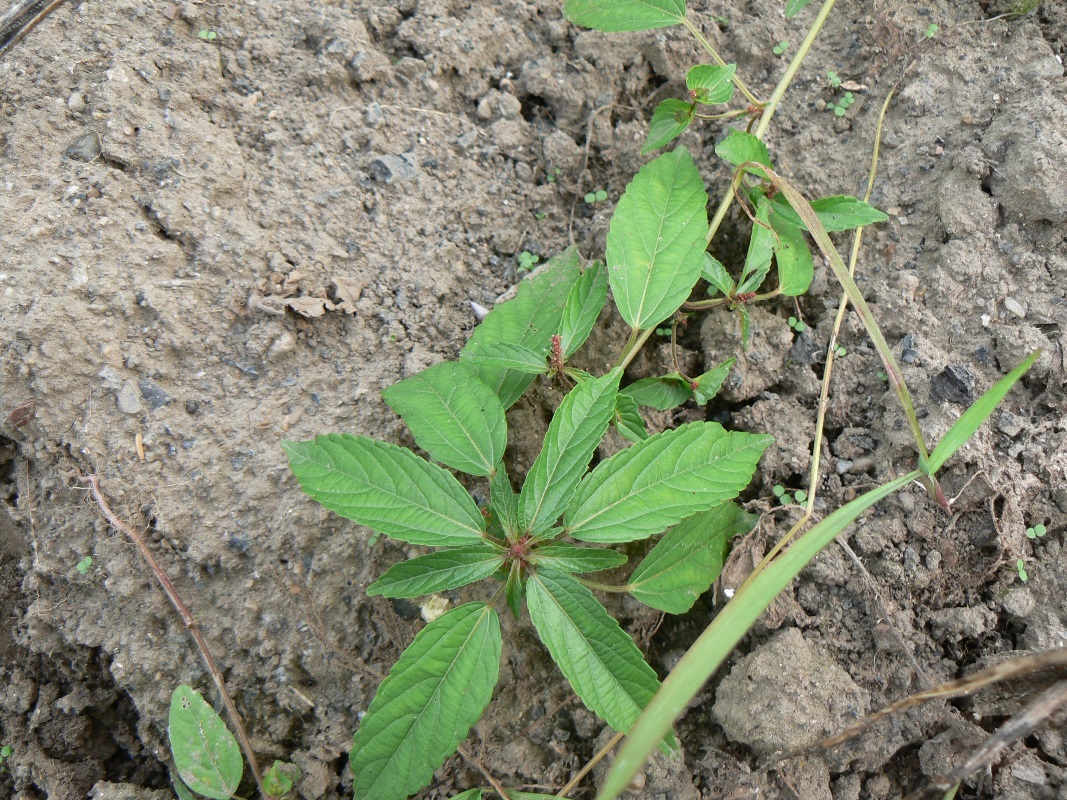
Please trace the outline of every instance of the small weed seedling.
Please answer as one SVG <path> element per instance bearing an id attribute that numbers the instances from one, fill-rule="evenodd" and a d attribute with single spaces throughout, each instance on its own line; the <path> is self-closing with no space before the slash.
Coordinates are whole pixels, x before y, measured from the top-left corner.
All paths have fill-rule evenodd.
<path id="1" fill-rule="evenodd" d="M 829 103 L 826 108 L 832 111 L 837 116 L 844 116 L 848 110 L 855 102 L 855 98 L 852 92 L 846 92 L 843 97 L 838 100 L 837 103 Z"/>
<path id="2" fill-rule="evenodd" d="M 592 205 L 603 202 L 607 199 L 608 195 L 606 191 L 601 189 L 594 192 L 589 192 L 584 196 L 584 200 L 587 204 Z"/>
<path id="3" fill-rule="evenodd" d="M 931 23 L 927 28 L 924 33 L 925 37 L 928 39 L 932 39 L 936 37 L 939 31 L 939 25 L 936 23 Z"/>
<path id="4" fill-rule="evenodd" d="M 554 183 L 558 180 L 562 173 L 561 169 L 557 167 L 550 170 L 546 175 L 546 181 L 549 183 Z"/>
<path id="5" fill-rule="evenodd" d="M 1043 524 L 1039 524 L 1032 527 L 1028 527 L 1025 532 L 1027 537 L 1031 539 L 1043 538 L 1047 532 L 1046 526 Z"/>
<path id="6" fill-rule="evenodd" d="M 13 755 L 13 747 L 6 745 L 0 747 L 0 771 L 6 769 L 5 762 Z"/>
<path id="7" fill-rule="evenodd" d="M 198 31 L 198 37 L 206 41 L 215 41 L 218 37 L 217 31 L 211 30 L 207 30 L 206 29 Z"/>
<path id="8" fill-rule="evenodd" d="M 846 356 L 848 352 L 846 348 L 842 345 L 836 345 L 834 349 L 834 353 L 837 358 L 842 358 Z"/>
<path id="9" fill-rule="evenodd" d="M 773 53 L 777 56 L 781 56 L 788 50 L 790 46 L 789 42 L 785 41 L 780 41 L 773 49 Z"/>
<path id="10" fill-rule="evenodd" d="M 1025 568 L 1025 563 L 1023 559 L 1019 558 L 1016 563 L 1016 568 L 1020 581 L 1024 583 L 1028 581 L 1028 574 Z"/>
<path id="11" fill-rule="evenodd" d="M 525 250 L 518 254 L 517 259 L 518 263 L 517 272 L 522 273 L 531 271 L 534 266 L 540 262 L 540 257 L 537 255 Z"/>
<path id="12" fill-rule="evenodd" d="M 790 328 L 799 333 L 804 331 L 807 327 L 805 323 L 794 316 L 790 316 L 787 321 Z"/>
<path id="13" fill-rule="evenodd" d="M 86 575 L 92 566 L 93 561 L 90 556 L 86 556 L 74 566 L 81 575 Z"/>
<path id="14" fill-rule="evenodd" d="M 830 70 L 826 70 L 826 76 L 832 89 L 833 88 L 837 88 L 841 86 L 842 80 L 836 71 Z"/>

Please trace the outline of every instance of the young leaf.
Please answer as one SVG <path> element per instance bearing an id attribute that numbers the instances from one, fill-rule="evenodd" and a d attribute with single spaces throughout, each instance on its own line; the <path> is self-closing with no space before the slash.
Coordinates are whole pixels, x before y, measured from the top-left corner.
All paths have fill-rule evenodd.
<path id="1" fill-rule="evenodd" d="M 779 247 L 775 255 L 778 272 L 780 293 L 786 296 L 796 296 L 804 294 L 809 288 L 814 276 L 814 264 L 811 252 L 802 232 L 798 228 L 788 225 L 775 225 L 775 216 L 772 216 L 772 225 L 779 238 Z"/>
<path id="2" fill-rule="evenodd" d="M 583 271 L 581 276 L 573 285 L 565 305 L 560 332 L 562 353 L 565 359 L 571 356 L 587 339 L 606 301 L 607 293 L 607 273 L 602 262 L 595 261 Z"/>
<path id="3" fill-rule="evenodd" d="M 576 248 L 572 246 L 549 261 L 543 270 L 520 283 L 515 297 L 496 306 L 474 331 L 461 353 L 460 360 L 475 371 L 476 375 L 497 394 L 504 408 L 510 407 L 522 394 L 534 379 L 533 375 L 490 364 L 478 364 L 478 355 L 487 346 L 502 343 L 518 344 L 543 356 L 547 354 L 552 335 L 559 329 L 564 307 L 572 285 L 579 277 L 579 257 Z"/>
<path id="4" fill-rule="evenodd" d="M 787 18 L 791 18 L 798 13 L 809 4 L 813 0 L 787 0 L 785 10 L 785 14 Z"/>
<path id="5" fill-rule="evenodd" d="M 355 779 L 354 800 L 401 800 L 429 783 L 435 770 L 453 753 L 488 704 L 498 678 L 501 649 L 500 623 L 494 610 L 481 603 L 471 603 L 453 609 L 426 626 L 404 652 L 378 690 L 354 737 L 349 761 Z"/>
<path id="6" fill-rule="evenodd" d="M 503 531 L 507 534 L 518 535 L 520 527 L 518 496 L 514 491 L 505 469 L 501 466 L 490 480 L 490 503 L 493 515 L 497 517 Z"/>
<path id="7" fill-rule="evenodd" d="M 281 797 L 289 793 L 293 787 L 293 778 L 286 771 L 286 763 L 276 759 L 268 770 L 263 776 L 263 787 L 268 797 Z M 290 765 L 287 769 L 296 770 L 296 766 Z"/>
<path id="8" fill-rule="evenodd" d="M 654 436 L 623 451 L 600 463 L 581 483 L 564 516 L 565 530 L 575 539 L 599 542 L 622 542 L 646 538 L 691 515 L 711 508 L 733 497 L 747 485 L 765 448 L 773 441 L 771 437 L 738 432 L 728 432 L 714 422 L 694 422 Z"/>
<path id="9" fill-rule="evenodd" d="M 616 408 L 613 422 L 618 432 L 628 440 L 635 443 L 649 438 L 647 427 L 636 402 L 630 397 L 620 393 L 616 399 Z"/>
<path id="10" fill-rule="evenodd" d="M 475 357 L 467 360 L 468 365 L 479 368 L 492 368 L 510 370 L 529 375 L 545 374 L 549 371 L 545 355 L 522 345 L 511 343 L 501 342 L 480 347 Z"/>
<path id="11" fill-rule="evenodd" d="M 381 391 L 384 401 L 403 418 L 418 445 L 437 461 L 471 475 L 490 476 L 501 458 L 508 440 L 503 407 L 495 393 L 462 364 L 454 362 L 441 362 Z"/>
<path id="12" fill-rule="evenodd" d="M 594 451 L 602 439 L 613 416 L 621 370 L 616 369 L 601 378 L 588 381 L 576 387 L 566 396 L 554 415 L 545 437 L 543 448 L 530 469 L 520 494 L 520 519 L 525 530 L 535 535 L 547 530 L 555 523 L 588 467 Z"/>
<path id="13" fill-rule="evenodd" d="M 832 196 L 812 201 L 811 206 L 827 232 L 839 232 L 870 224 L 886 221 L 888 217 L 885 213 L 852 196 Z M 774 197 L 773 206 L 774 214 L 778 222 L 804 230 L 808 228 L 781 193 Z"/>
<path id="14" fill-rule="evenodd" d="M 305 493 L 339 515 L 400 541 L 433 546 L 458 546 L 482 542 L 485 527 L 482 515 L 468 493 L 447 470 L 423 460 L 410 451 L 392 444 L 346 434 L 328 434 L 303 442 L 283 442 L 282 446 L 289 457 L 290 467 Z"/>
<path id="15" fill-rule="evenodd" d="M 768 166 L 772 166 L 767 146 L 755 135 L 739 131 L 733 129 L 727 137 L 716 145 L 715 150 L 716 154 L 735 167 L 747 162 L 754 162 Z"/>
<path id="16" fill-rule="evenodd" d="M 965 411 L 946 433 L 930 455 L 927 464 L 926 474 L 933 475 L 973 434 L 989 416 L 1015 383 L 1026 373 L 1042 352 L 1038 349 L 988 390 Z"/>
<path id="17" fill-rule="evenodd" d="M 737 290 L 738 294 L 756 291 L 768 274 L 771 262 L 777 243 L 776 235 L 769 226 L 770 204 L 764 197 L 758 201 L 756 215 L 753 225 L 748 251 Z"/>
<path id="18" fill-rule="evenodd" d="M 609 227 L 607 238 L 607 259 L 611 288 L 617 306 L 625 321 L 635 329 L 652 328 L 672 314 L 688 296 L 700 273 L 708 228 L 706 205 L 707 197 L 702 179 L 686 148 L 680 148 L 662 155 L 644 166 L 629 185 L 619 201 Z"/>
<path id="19" fill-rule="evenodd" d="M 585 705 L 617 731 L 627 731 L 659 686 L 659 681 L 633 641 L 620 627 L 588 589 L 571 576 L 543 568 L 529 577 L 527 584 L 527 603 L 534 625 L 552 657 Z"/>
<path id="20" fill-rule="evenodd" d="M 682 614 L 690 610 L 698 597 L 707 590 L 720 573 L 732 538 L 753 528 L 759 515 L 749 514 L 733 503 L 726 502 L 708 511 L 697 514 L 684 520 L 665 534 L 630 577 L 628 587 L 631 594 L 646 605 L 673 614 Z"/>
<path id="21" fill-rule="evenodd" d="M 619 566 L 627 562 L 625 554 L 609 549 L 580 547 L 565 543 L 559 543 L 539 547 L 532 552 L 531 561 L 537 565 L 542 565 L 560 572 L 579 573 L 595 572 Z"/>
<path id="22" fill-rule="evenodd" d="M 701 274 L 703 278 L 725 296 L 730 297 L 735 293 L 736 283 L 722 264 L 708 253 L 705 253 Z"/>
<path id="23" fill-rule="evenodd" d="M 685 0 L 567 0 L 564 4 L 564 16 L 576 25 L 606 32 L 638 31 L 666 27 L 682 23 L 686 16 Z"/>
<path id="24" fill-rule="evenodd" d="M 645 154 L 666 145 L 686 130 L 694 118 L 695 104 L 677 99 L 669 98 L 660 102 L 654 112 L 650 122 L 648 136 L 641 152 Z"/>
<path id="25" fill-rule="evenodd" d="M 707 372 L 701 375 L 696 379 L 697 387 L 695 391 L 695 397 L 697 405 L 705 405 L 717 394 L 735 362 L 736 358 L 731 358 Z"/>
<path id="26" fill-rule="evenodd" d="M 732 81 L 736 68 L 735 63 L 722 66 L 702 64 L 693 67 L 689 70 L 686 77 L 687 87 L 696 102 L 707 105 L 728 103 L 733 96 L 734 85 Z"/>
<path id="27" fill-rule="evenodd" d="M 520 564 L 517 560 L 513 562 L 507 578 L 505 588 L 505 599 L 508 606 L 516 620 L 521 619 L 522 603 L 525 588 L 522 576 L 522 569 Z"/>
<path id="28" fill-rule="evenodd" d="M 397 564 L 390 568 L 367 589 L 368 596 L 381 595 L 392 598 L 410 598 L 461 587 L 490 576 L 502 565 L 504 560 L 501 552 L 487 545 L 474 545 L 466 547 L 444 550 L 416 557 Z"/>
<path id="29" fill-rule="evenodd" d="M 639 405 L 656 409 L 661 411 L 676 408 L 694 396 L 693 392 L 687 380 L 674 371 L 667 376 L 643 378 L 621 390 L 621 394 L 627 395 Z"/>
<path id="30" fill-rule="evenodd" d="M 239 786 L 243 770 L 242 756 L 236 740 L 220 717 L 198 692 L 186 685 L 181 685 L 172 694 L 168 724 L 168 736 L 175 765 L 179 778 L 192 791 L 214 800 L 229 800 Z"/>

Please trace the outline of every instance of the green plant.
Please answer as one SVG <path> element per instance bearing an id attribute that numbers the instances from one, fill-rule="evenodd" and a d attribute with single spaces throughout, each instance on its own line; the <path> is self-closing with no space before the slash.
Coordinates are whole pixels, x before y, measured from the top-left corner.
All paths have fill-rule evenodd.
<path id="1" fill-rule="evenodd" d="M 550 170 L 546 175 L 546 181 L 549 183 L 554 183 L 558 180 L 562 173 L 562 171 L 559 167 L 555 167 Z"/>
<path id="2" fill-rule="evenodd" d="M 75 569 L 82 575 L 86 575 L 91 567 L 94 560 L 89 556 L 86 556 L 75 565 Z"/>
<path id="3" fill-rule="evenodd" d="M 853 93 L 848 91 L 835 103 L 829 103 L 826 108 L 833 111 L 836 116 L 844 116 L 850 107 L 854 104 L 855 100 Z"/>
<path id="4" fill-rule="evenodd" d="M 584 196 L 584 200 L 587 204 L 592 205 L 605 201 L 608 196 L 607 192 L 604 190 L 596 190 L 598 191 L 588 193 Z"/>
<path id="5" fill-rule="evenodd" d="M 0 747 L 0 771 L 6 768 L 3 763 L 13 756 L 13 747 L 6 745 Z"/>
<path id="6" fill-rule="evenodd" d="M 940 28 L 937 23 L 931 23 L 924 32 L 924 35 L 927 39 L 931 39 L 937 36 Z"/>
<path id="7" fill-rule="evenodd" d="M 524 250 L 518 254 L 517 259 L 518 263 L 517 272 L 521 273 L 530 271 L 540 260 L 539 256 Z"/>
<path id="8" fill-rule="evenodd" d="M 198 37 L 206 41 L 215 41 L 218 37 L 217 31 L 212 30 L 208 30 L 204 29 L 198 31 Z"/>
<path id="9" fill-rule="evenodd" d="M 1016 567 L 1019 579 L 1023 582 L 1028 582 L 1028 574 L 1025 568 L 1025 563 L 1023 559 L 1019 558 L 1016 563 Z"/>
<path id="10" fill-rule="evenodd" d="M 1041 538 L 1045 536 L 1047 532 L 1046 526 L 1043 524 L 1039 524 L 1032 527 L 1028 527 L 1025 532 L 1027 537 L 1030 539 Z"/>
<path id="11" fill-rule="evenodd" d="M 774 54 L 780 56 L 784 54 L 788 49 L 790 45 L 787 41 L 781 41 L 776 45 L 774 46 L 773 51 Z"/>
<path id="12" fill-rule="evenodd" d="M 842 80 L 836 71 L 830 70 L 826 70 L 826 76 L 832 88 L 837 88 L 842 85 Z"/>
<path id="13" fill-rule="evenodd" d="M 790 328 L 799 333 L 804 331 L 807 327 L 805 323 L 794 316 L 790 316 L 787 321 Z"/>
<path id="14" fill-rule="evenodd" d="M 834 349 L 834 353 L 838 358 L 842 358 L 846 356 L 848 351 L 844 346 L 840 345 L 836 345 Z"/>

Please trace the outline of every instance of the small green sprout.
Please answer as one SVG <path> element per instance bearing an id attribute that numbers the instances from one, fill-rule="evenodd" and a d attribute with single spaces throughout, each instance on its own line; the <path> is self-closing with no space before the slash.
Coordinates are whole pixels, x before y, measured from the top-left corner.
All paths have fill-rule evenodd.
<path id="1" fill-rule="evenodd" d="M 788 50 L 790 46 L 789 42 L 783 40 L 778 43 L 773 49 L 773 54 L 780 56 L 784 54 Z"/>
<path id="2" fill-rule="evenodd" d="M 880 381 L 884 382 L 888 382 L 888 375 L 883 371 L 879 371 L 876 376 Z"/>
<path id="3" fill-rule="evenodd" d="M 528 251 L 523 250 L 517 257 L 518 263 L 517 272 L 522 273 L 530 271 L 540 260 L 539 256 Z"/>
<path id="4" fill-rule="evenodd" d="M 535 219 L 539 221 L 545 219 L 548 213 L 542 211 L 538 211 L 534 213 Z"/>
<path id="5" fill-rule="evenodd" d="M 841 345 L 837 345 L 835 348 L 834 353 L 836 357 L 841 358 L 847 355 L 847 349 Z"/>
<path id="6" fill-rule="evenodd" d="M 794 316 L 790 316 L 787 321 L 790 328 L 799 333 L 804 331 L 807 327 L 803 321 Z"/>
<path id="7" fill-rule="evenodd" d="M 808 496 L 805 490 L 797 490 L 794 494 L 795 499 L 797 503 L 804 503 L 807 499 Z"/>
<path id="8" fill-rule="evenodd" d="M 826 76 L 832 88 L 837 88 L 841 86 L 842 80 L 836 71 L 830 70 L 826 70 Z"/>
<path id="9" fill-rule="evenodd" d="M 594 192 L 587 193 L 584 197 L 585 202 L 590 205 L 594 205 L 597 203 L 605 201 L 608 196 L 606 191 L 601 189 Z"/>
<path id="10" fill-rule="evenodd" d="M 931 23 L 926 29 L 924 34 L 927 39 L 931 39 L 937 36 L 939 29 L 939 25 L 936 23 Z"/>
<path id="11" fill-rule="evenodd" d="M 784 486 L 780 484 L 776 484 L 772 489 L 774 495 L 782 505 L 789 505 L 793 503 L 793 496 L 787 492 Z"/>
<path id="12" fill-rule="evenodd" d="M 87 556 L 77 563 L 75 567 L 80 574 L 85 575 L 89 570 L 93 562 L 91 556 Z"/>
<path id="13" fill-rule="evenodd" d="M 547 183 L 555 183 L 561 175 L 562 170 L 558 167 L 555 167 L 547 173 L 546 178 Z"/>
<path id="14" fill-rule="evenodd" d="M 1041 538 L 1045 536 L 1047 532 L 1046 526 L 1043 524 L 1039 524 L 1032 527 L 1028 527 L 1025 532 L 1027 537 L 1031 539 Z"/>
<path id="15" fill-rule="evenodd" d="M 672 329 L 668 326 L 660 327 L 655 330 L 655 334 L 662 337 L 670 337 L 672 334 Z"/>
<path id="16" fill-rule="evenodd" d="M 846 114 L 848 110 L 855 102 L 855 98 L 852 92 L 846 92 L 844 96 L 836 103 L 829 103 L 826 108 L 833 111 L 836 116 L 842 116 Z"/>
<path id="17" fill-rule="evenodd" d="M 1016 566 L 1019 578 L 1023 582 L 1028 582 L 1028 574 L 1025 568 L 1024 560 L 1020 558 L 1016 561 Z"/>
<path id="18" fill-rule="evenodd" d="M 721 15 L 714 17 L 714 21 L 721 27 L 727 27 L 731 24 L 729 18 L 724 15 Z"/>
<path id="19" fill-rule="evenodd" d="M 264 789 L 270 798 L 286 796 L 293 789 L 293 778 L 289 773 L 295 771 L 299 777 L 297 768 L 279 760 L 275 760 L 272 766 L 263 776 Z"/>
<path id="20" fill-rule="evenodd" d="M 0 748 L 0 765 L 2 765 L 4 761 L 11 757 L 13 753 L 13 748 L 9 746 L 5 745 Z"/>
<path id="21" fill-rule="evenodd" d="M 206 41 L 215 41 L 218 37 L 217 31 L 204 29 L 197 32 L 198 37 Z"/>

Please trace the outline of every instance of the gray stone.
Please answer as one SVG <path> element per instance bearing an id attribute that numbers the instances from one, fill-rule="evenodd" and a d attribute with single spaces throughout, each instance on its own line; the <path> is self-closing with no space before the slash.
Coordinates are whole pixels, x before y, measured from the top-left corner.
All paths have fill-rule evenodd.
<path id="1" fill-rule="evenodd" d="M 154 410 L 173 402 L 173 398 L 155 382 L 146 378 L 138 382 L 138 387 L 144 400 L 148 403 L 149 407 Z"/>
<path id="2" fill-rule="evenodd" d="M 66 153 L 69 158 L 86 162 L 90 162 L 101 155 L 102 149 L 100 137 L 96 132 L 89 132 L 81 136 L 68 147 Z"/>
<path id="3" fill-rule="evenodd" d="M 125 380 L 116 395 L 116 402 L 119 411 L 125 414 L 138 414 L 144 411 L 144 407 L 141 401 L 141 394 L 136 383 L 132 380 Z"/>
<path id="4" fill-rule="evenodd" d="M 388 184 L 407 182 L 413 180 L 418 173 L 417 165 L 409 154 L 400 155 L 384 155 L 374 159 L 370 164 L 371 173 L 375 179 Z"/>

